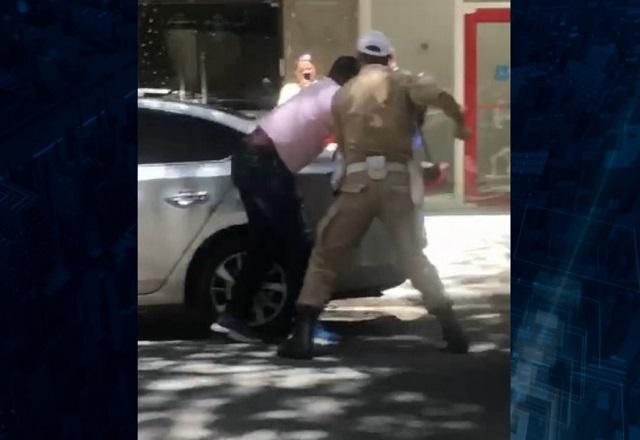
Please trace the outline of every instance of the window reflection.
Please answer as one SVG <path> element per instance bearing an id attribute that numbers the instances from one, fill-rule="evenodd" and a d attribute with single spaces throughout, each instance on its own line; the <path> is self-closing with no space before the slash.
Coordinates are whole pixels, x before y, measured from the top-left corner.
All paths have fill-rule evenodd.
<path id="1" fill-rule="evenodd" d="M 139 5 L 139 88 L 167 88 L 178 94 L 184 99 L 201 99 L 204 94 L 208 101 L 239 109 L 265 109 L 273 107 L 280 84 L 279 63 L 281 56 L 279 32 L 279 9 L 263 3 L 223 4 L 182 4 L 145 2 Z"/>

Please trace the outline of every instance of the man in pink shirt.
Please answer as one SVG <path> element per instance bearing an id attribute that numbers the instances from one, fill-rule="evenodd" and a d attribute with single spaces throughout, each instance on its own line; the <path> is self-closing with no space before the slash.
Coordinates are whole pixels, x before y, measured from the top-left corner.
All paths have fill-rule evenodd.
<path id="1" fill-rule="evenodd" d="M 247 325 L 255 292 L 260 288 L 267 272 L 274 261 L 279 261 L 285 270 L 289 299 L 287 307 L 282 316 L 281 336 L 285 336 L 290 329 L 294 304 L 299 294 L 310 254 L 311 244 L 302 210 L 302 204 L 295 184 L 295 174 L 310 163 L 322 152 L 327 138 L 333 133 L 333 122 L 331 108 L 333 96 L 342 85 L 358 74 L 359 66 L 355 57 L 343 56 L 335 61 L 327 77 L 307 86 L 291 99 L 273 110 L 258 122 L 258 128 L 246 139 L 244 148 L 232 156 L 232 180 L 239 190 L 248 217 L 249 235 L 249 246 L 246 259 L 232 291 L 232 298 L 226 312 L 211 329 L 224 333 L 232 339 L 244 342 L 258 342 L 262 339 Z"/>

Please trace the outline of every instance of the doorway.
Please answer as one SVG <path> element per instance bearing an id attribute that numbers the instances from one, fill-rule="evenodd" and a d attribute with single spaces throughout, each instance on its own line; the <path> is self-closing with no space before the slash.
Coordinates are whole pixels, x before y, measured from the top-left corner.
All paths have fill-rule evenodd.
<path id="1" fill-rule="evenodd" d="M 476 202 L 501 200 L 508 201 L 510 194 L 510 91 L 511 70 L 510 49 L 510 9 L 506 8 L 497 9 L 479 9 L 464 16 L 464 100 L 467 111 L 467 122 L 472 131 L 472 138 L 465 142 L 464 151 L 464 177 L 465 201 Z"/>

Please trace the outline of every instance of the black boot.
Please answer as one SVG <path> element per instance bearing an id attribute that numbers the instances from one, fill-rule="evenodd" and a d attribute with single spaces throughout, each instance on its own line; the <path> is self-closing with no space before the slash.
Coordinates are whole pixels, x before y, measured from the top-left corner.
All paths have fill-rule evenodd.
<path id="1" fill-rule="evenodd" d="M 458 354 L 464 354 L 468 352 L 469 348 L 469 341 L 464 331 L 461 327 L 452 309 L 451 305 L 446 305 L 430 311 L 430 313 L 436 316 L 440 323 L 442 328 L 443 339 L 447 342 L 446 352 L 447 351 Z"/>
<path id="2" fill-rule="evenodd" d="M 302 306 L 298 308 L 295 320 L 294 328 L 291 336 L 281 344 L 278 350 L 278 356 L 285 358 L 307 360 L 313 358 L 314 344 L 313 340 L 314 336 L 314 330 L 316 322 L 322 310 L 310 307 Z"/>

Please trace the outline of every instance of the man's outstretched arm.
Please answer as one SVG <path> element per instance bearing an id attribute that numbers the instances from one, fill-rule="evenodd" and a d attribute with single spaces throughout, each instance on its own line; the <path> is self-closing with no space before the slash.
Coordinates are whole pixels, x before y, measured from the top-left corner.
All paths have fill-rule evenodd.
<path id="1" fill-rule="evenodd" d="M 470 132 L 465 122 L 464 114 L 461 107 L 451 95 L 445 91 L 441 91 L 438 95 L 436 106 L 442 109 L 445 114 L 455 122 L 456 126 L 456 137 L 465 140 L 469 138 Z"/>
<path id="2" fill-rule="evenodd" d="M 445 114 L 455 122 L 456 126 L 456 137 L 463 139 L 467 139 L 470 133 L 465 123 L 464 114 L 461 107 L 449 93 L 439 88 L 433 80 L 425 76 L 414 77 L 409 86 L 409 97 L 416 106 L 428 108 L 430 106 L 436 107 L 442 109 Z"/>

